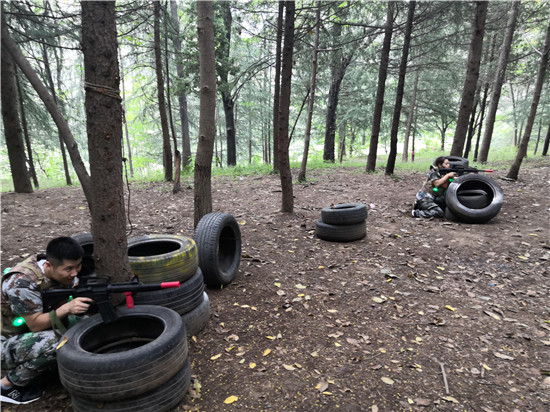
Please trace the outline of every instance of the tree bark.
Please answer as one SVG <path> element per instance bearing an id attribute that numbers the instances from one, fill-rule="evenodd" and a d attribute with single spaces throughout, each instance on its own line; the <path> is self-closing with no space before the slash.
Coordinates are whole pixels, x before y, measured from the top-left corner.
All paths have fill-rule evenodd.
<path id="1" fill-rule="evenodd" d="M 212 1 L 197 1 L 196 6 L 197 10 L 200 71 L 200 108 L 199 133 L 194 174 L 194 224 L 195 228 L 203 216 L 212 212 L 211 171 L 213 152 L 213 148 L 216 132 L 216 76 L 214 42 L 214 30 Z"/>
<path id="2" fill-rule="evenodd" d="M 158 101 L 161 124 L 163 147 L 163 151 L 164 181 L 172 181 L 173 177 L 173 166 L 170 139 L 166 109 L 164 85 L 162 70 L 162 62 L 160 42 L 160 1 L 153 1 L 154 7 L 154 41 L 155 63 L 155 67 L 157 83 Z"/>
<path id="3" fill-rule="evenodd" d="M 17 193 L 32 193 L 33 191 L 25 155 L 25 148 L 21 124 L 19 114 L 17 109 L 18 103 L 15 73 L 15 67 L 12 59 L 2 42 L 1 53 L 1 82 L 2 108 L 2 117 L 4 128 L 5 138 L 14 190 Z M 2 14 L 2 24 L 4 27 L 4 17 Z"/>
<path id="4" fill-rule="evenodd" d="M 549 124 L 544 142 L 543 147 L 541 154 L 543 156 L 547 156 L 550 143 L 550 126 Z"/>
<path id="5" fill-rule="evenodd" d="M 67 147 L 74 168 L 81 184 L 88 204 L 91 210 L 93 197 L 91 193 L 91 187 L 90 178 L 80 155 L 78 148 L 67 122 L 58 108 L 49 92 L 27 60 L 19 49 L 17 45 L 10 36 L 6 26 L 2 23 L 2 44 L 29 81 L 46 107 L 57 126 Z"/>
<path id="6" fill-rule="evenodd" d="M 377 152 L 383 107 L 385 90 L 385 83 L 387 75 L 392 34 L 393 30 L 393 19 L 394 1 L 387 2 L 387 11 L 383 44 L 381 55 L 381 61 L 379 69 L 378 83 L 372 123 L 371 137 L 369 147 L 366 169 L 367 172 L 374 172 L 376 165 Z"/>
<path id="7" fill-rule="evenodd" d="M 281 72 L 281 55 L 283 32 L 284 8 L 284 1 L 279 0 L 278 16 L 277 23 L 276 49 L 275 58 L 275 72 L 274 87 L 273 110 L 273 169 L 274 173 L 279 173 L 279 116 L 280 94 Z"/>
<path id="8" fill-rule="evenodd" d="M 191 151 L 190 142 L 189 121 L 187 105 L 187 96 L 185 90 L 178 86 L 176 93 L 178 97 L 180 121 L 181 121 L 182 144 L 181 157 L 182 166 L 185 167 L 191 163 Z M 171 0 L 170 3 L 174 30 L 175 32 L 173 39 L 176 56 L 176 73 L 178 78 L 182 79 L 184 75 L 183 65 L 181 59 L 181 48 L 180 31 L 178 14 L 177 1 Z"/>
<path id="9" fill-rule="evenodd" d="M 510 169 L 506 177 L 517 180 L 522 161 L 527 153 L 528 144 L 534 124 L 536 114 L 543 86 L 549 60 L 550 48 L 550 17 L 547 23 L 547 28 L 545 42 L 542 52 L 534 93 L 525 129 L 515 160 Z"/>
<path id="10" fill-rule="evenodd" d="M 418 88 L 419 74 L 420 72 L 417 68 L 415 75 L 414 85 L 413 88 L 413 93 L 411 99 L 408 116 L 406 129 L 404 142 L 404 146 L 402 158 L 403 161 L 408 161 L 408 150 L 410 133 L 416 105 L 416 97 Z M 414 151 L 414 146 L 412 150 Z"/>
<path id="11" fill-rule="evenodd" d="M 397 155 L 397 147 L 399 126 L 402 104 L 407 66 L 414 15 L 416 1 L 410 1 L 408 7 L 408 13 L 405 31 L 402 58 L 400 63 L 399 74 L 393 118 L 391 133 L 390 150 L 386 167 L 385 174 L 390 175 L 394 173 L 395 163 Z"/>
<path id="12" fill-rule="evenodd" d="M 319 35 L 320 33 L 320 11 L 321 5 L 320 0 L 317 0 L 316 7 L 316 19 L 314 39 L 312 63 L 312 68 L 310 84 L 310 90 L 308 106 L 308 114 L 306 123 L 304 143 L 304 148 L 302 158 L 301 166 L 298 177 L 298 181 L 302 182 L 306 181 L 306 172 L 309 149 L 311 136 L 311 132 L 313 112 L 315 95 L 318 64 Z"/>
<path id="13" fill-rule="evenodd" d="M 290 167 L 288 143 L 289 141 L 289 119 L 291 95 L 292 65 L 293 60 L 295 7 L 294 1 L 285 1 L 285 11 L 284 38 L 282 62 L 281 77 L 281 89 L 279 109 L 279 157 L 280 175 L 282 191 L 282 206 L 281 211 L 284 213 L 292 213 L 294 204 L 292 177 Z"/>
<path id="14" fill-rule="evenodd" d="M 132 276 L 128 261 L 122 166 L 122 108 L 119 87 L 120 82 L 117 49 L 117 34 L 115 18 L 115 3 L 110 1 L 96 2 L 82 1 L 82 46 L 84 58 L 85 106 L 92 193 L 94 201 L 90 210 L 92 218 L 92 233 L 94 241 L 94 261 L 97 274 L 103 276 L 111 276 L 113 281 L 126 281 Z"/>
<path id="15" fill-rule="evenodd" d="M 472 26 L 472 32 L 466 77 L 464 83 L 460 107 L 454 136 L 453 143 L 451 148 L 450 155 L 455 156 L 461 156 L 463 152 L 465 143 L 466 136 L 474 102 L 479 74 L 482 52 L 483 41 L 488 5 L 488 1 L 476 1 L 476 8 L 475 17 Z"/>
<path id="16" fill-rule="evenodd" d="M 506 68 L 511 48 L 511 45 L 517 19 L 519 12 L 519 7 L 520 1 L 513 1 L 512 8 L 507 24 L 507 28 L 506 35 L 503 42 L 496 77 L 492 89 L 492 96 L 490 104 L 485 127 L 485 131 L 478 158 L 478 161 L 485 163 L 487 160 L 493 132 L 496 115 L 502 87 L 505 77 Z"/>

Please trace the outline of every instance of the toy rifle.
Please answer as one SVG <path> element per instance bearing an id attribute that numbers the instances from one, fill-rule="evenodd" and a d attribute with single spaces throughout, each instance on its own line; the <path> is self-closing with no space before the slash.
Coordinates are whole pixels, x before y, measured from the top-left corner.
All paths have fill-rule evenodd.
<path id="1" fill-rule="evenodd" d="M 52 289 L 42 292 L 43 302 L 43 312 L 46 313 L 56 309 L 59 305 L 64 303 L 77 297 L 87 297 L 94 300 L 94 306 L 96 306 L 103 319 L 104 323 L 109 323 L 115 321 L 117 317 L 115 310 L 109 298 L 110 293 L 124 293 L 126 296 L 126 301 L 128 308 L 133 308 L 133 299 L 131 295 L 133 292 L 152 291 L 180 286 L 180 282 L 165 282 L 157 284 L 142 284 L 136 276 L 130 282 L 120 283 L 109 283 L 110 277 L 91 277 L 82 281 L 77 287 L 65 289 Z"/>
<path id="2" fill-rule="evenodd" d="M 440 168 L 438 169 L 440 173 L 442 176 L 446 174 L 451 172 L 455 172 L 458 176 L 462 176 L 462 175 L 471 173 L 488 172 L 492 172 L 495 170 L 485 169 L 480 169 L 469 167 L 462 166 L 458 165 L 455 165 L 451 167 L 446 169 L 444 168 Z M 448 179 L 451 183 L 454 179 Z"/>

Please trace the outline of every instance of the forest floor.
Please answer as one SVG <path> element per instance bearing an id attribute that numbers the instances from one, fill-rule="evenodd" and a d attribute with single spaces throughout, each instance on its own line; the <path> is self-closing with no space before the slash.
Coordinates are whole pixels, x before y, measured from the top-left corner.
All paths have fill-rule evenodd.
<path id="1" fill-rule="evenodd" d="M 546 411 L 550 410 L 550 268 L 550 164 L 547 158 L 535 167 L 522 168 L 518 182 L 503 180 L 507 170 L 491 174 L 504 191 L 504 204 L 498 216 L 486 224 L 477 225 L 437 220 L 414 219 L 410 215 L 411 204 L 426 175 L 422 173 L 400 174 L 392 178 L 345 168 L 310 172 L 308 185 L 294 184 L 294 214 L 280 214 L 281 192 L 278 176 L 219 178 L 213 180 L 213 210 L 231 213 L 239 221 L 243 240 L 242 261 L 235 281 L 221 290 L 208 289 L 212 315 L 205 329 L 188 343 L 193 386 L 176 411 L 313 411 Z M 2 267 L 13 265 L 23 258 L 40 251 L 52 237 L 90 231 L 90 216 L 80 187 L 44 189 L 31 194 L 2 193 Z M 189 188 L 174 195 L 168 182 L 130 185 L 130 217 L 133 229 L 129 236 L 158 233 L 193 235 L 193 191 Z M 369 208 L 366 239 L 349 243 L 333 243 L 318 239 L 313 232 L 322 207 L 340 203 L 365 203 Z M 38 402 L 19 406 L 3 405 L 3 411 L 71 411 L 71 401 L 58 379 L 47 383 L 45 396 Z"/>

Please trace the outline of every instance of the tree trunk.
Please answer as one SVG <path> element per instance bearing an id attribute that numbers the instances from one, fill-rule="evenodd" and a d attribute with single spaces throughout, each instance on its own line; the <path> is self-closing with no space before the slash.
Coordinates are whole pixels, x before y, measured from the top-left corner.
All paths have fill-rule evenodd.
<path id="1" fill-rule="evenodd" d="M 402 58 L 400 63 L 399 74 L 393 118 L 391 131 L 390 150 L 386 167 L 385 174 L 390 175 L 394 173 L 395 163 L 397 152 L 398 132 L 401 112 L 408 58 L 415 6 L 416 6 L 416 1 L 410 1 L 408 7 L 408 13 L 405 31 Z"/>
<path id="2" fill-rule="evenodd" d="M 470 117 L 468 129 L 468 134 L 467 134 L 463 157 L 468 158 L 471 148 L 471 144 L 476 127 L 476 123 L 480 118 L 479 114 L 477 110 L 479 103 L 480 98 L 481 84 L 477 89 L 475 94 L 474 103 Z"/>
<path id="3" fill-rule="evenodd" d="M 476 1 L 476 8 L 475 17 L 472 26 L 472 32 L 466 77 L 464 83 L 460 107 L 452 147 L 449 155 L 456 156 L 461 156 L 463 152 L 469 122 L 472 112 L 479 74 L 482 53 L 483 39 L 488 6 L 488 1 Z"/>
<path id="4" fill-rule="evenodd" d="M 276 49 L 275 60 L 274 98 L 273 99 L 273 169 L 274 173 L 279 173 L 279 116 L 280 94 L 281 72 L 281 55 L 283 31 L 284 7 L 284 1 L 279 0 L 278 16 L 277 23 Z"/>
<path id="5" fill-rule="evenodd" d="M 485 129 L 485 131 L 478 159 L 479 162 L 485 163 L 487 160 L 493 132 L 496 115 L 502 87 L 505 77 L 505 73 L 510 51 L 517 18 L 519 11 L 519 1 L 514 1 L 511 6 L 512 8 L 507 24 L 507 28 L 506 35 L 503 42 L 497 72 L 492 90 L 492 96 L 489 108 Z"/>
<path id="6" fill-rule="evenodd" d="M 282 193 L 282 206 L 281 211 L 284 213 L 292 213 L 294 204 L 292 177 L 290 167 L 288 143 L 289 141 L 289 118 L 291 95 L 291 88 L 292 70 L 294 39 L 294 19 L 295 5 L 294 1 L 285 1 L 284 43 L 283 50 L 281 76 L 280 103 L 279 108 L 279 158 L 280 174 Z"/>
<path id="7" fill-rule="evenodd" d="M 547 29 L 544 47 L 543 48 L 533 97 L 525 129 L 515 160 L 510 169 L 506 177 L 517 180 L 522 161 L 527 153 L 528 144 L 534 123 L 544 81 L 549 60 L 550 48 L 550 17 L 547 23 Z"/>
<path id="8" fill-rule="evenodd" d="M 539 125 L 538 129 L 537 138 L 533 155 L 536 155 L 539 146 L 541 134 L 542 128 L 542 113 L 544 111 L 544 107 L 543 109 L 539 120 Z"/>
<path id="9" fill-rule="evenodd" d="M 127 155 L 130 171 L 130 176 L 133 177 L 134 175 L 132 157 L 128 126 L 126 116 L 126 108 L 125 104 L 126 100 L 125 94 L 124 71 L 121 62 L 120 67 L 120 75 L 122 87 L 122 102 L 123 118 L 124 130 L 126 139 Z M 119 61 L 121 60 L 119 57 Z M 122 159 L 125 161 L 127 160 Z M 120 51 L 119 54 L 120 57 Z"/>
<path id="10" fill-rule="evenodd" d="M 418 88 L 418 84 L 419 76 L 420 71 L 417 69 L 415 76 L 414 84 L 413 89 L 407 122 L 402 159 L 404 161 L 408 161 L 408 153 L 409 139 L 412 123 L 416 102 L 416 97 Z"/>
<path id="11" fill-rule="evenodd" d="M 19 49 L 17 45 L 10 36 L 6 26 L 2 24 L 2 45 L 5 46 L 10 55 L 29 81 L 46 107 L 52 118 L 56 124 L 67 147 L 73 165 L 83 189 L 88 204 L 91 208 L 93 197 L 91 193 L 91 188 L 90 177 L 88 174 L 79 152 L 78 147 L 71 132 L 67 122 L 45 86 L 41 81 L 36 73 Z"/>
<path id="12" fill-rule="evenodd" d="M 315 95 L 318 63 L 319 36 L 320 30 L 320 11 L 321 5 L 320 0 L 317 0 L 316 7 L 316 18 L 314 39 L 312 63 L 312 68 L 310 84 L 310 93 L 308 105 L 308 114 L 306 123 L 303 154 L 300 171 L 298 177 L 298 181 L 302 182 L 306 181 L 306 172 L 309 148 L 311 136 L 311 132 L 313 112 Z"/>
<path id="13" fill-rule="evenodd" d="M 216 132 L 216 74 L 214 42 L 214 29 L 212 1 L 197 1 L 196 6 L 199 49 L 200 75 L 200 108 L 199 133 L 194 174 L 194 224 L 195 228 L 203 216 L 212 212 L 211 171 L 213 152 L 213 148 Z"/>
<path id="14" fill-rule="evenodd" d="M 236 166 L 237 163 L 236 158 L 236 132 L 235 128 L 234 101 L 228 93 L 222 92 L 222 99 L 224 111 L 226 128 L 227 166 Z"/>
<path id="15" fill-rule="evenodd" d="M 29 170 L 35 189 L 39 188 L 39 182 L 37 177 L 36 170 L 34 163 L 31 141 L 28 131 L 22 92 L 21 87 L 18 77 L 16 73 L 16 84 L 18 95 L 18 99 L 21 117 L 21 122 L 25 144 L 27 152 L 27 158 L 29 165 Z"/>
<path id="16" fill-rule="evenodd" d="M 160 42 L 160 1 L 154 1 L 154 41 L 155 63 L 155 67 L 157 83 L 158 103 L 160 115 L 163 146 L 163 155 L 164 177 L 164 181 L 172 181 L 173 177 L 173 168 L 171 148 L 166 107 L 164 85 L 162 70 L 162 62 Z"/>
<path id="17" fill-rule="evenodd" d="M 17 92 L 15 74 L 15 67 L 12 59 L 2 42 L 1 53 L 1 84 L 2 106 L 2 117 L 4 128 L 5 138 L 14 190 L 17 193 L 32 193 L 33 190 L 28 170 L 26 165 L 25 148 L 19 114 L 17 108 Z M 4 17 L 2 13 L 2 24 L 4 27 Z"/>
<path id="18" fill-rule="evenodd" d="M 384 99 L 385 87 L 385 83 L 387 75 L 392 34 L 393 30 L 393 19 L 394 1 L 387 2 L 387 13 L 385 25 L 385 29 L 382 52 L 381 53 L 381 61 L 379 69 L 378 82 L 375 104 L 372 123 L 371 138 L 370 142 L 366 168 L 366 172 L 374 172 L 376 165 L 377 152 Z"/>
<path id="19" fill-rule="evenodd" d="M 543 147 L 541 154 L 543 156 L 547 156 L 550 143 L 550 126 L 549 124 L 544 142 Z"/>
<path id="20" fill-rule="evenodd" d="M 92 194 L 94 201 L 91 209 L 95 267 L 98 275 L 111 276 L 113 281 L 126 281 L 132 276 L 128 261 L 122 167 L 122 108 L 119 87 L 119 77 L 117 33 L 115 19 L 115 3 L 110 1 L 98 2 L 82 1 L 82 46 L 84 58 L 85 94 L 85 105 Z"/>
<path id="21" fill-rule="evenodd" d="M 176 93 L 178 97 L 180 121 L 181 121 L 182 144 L 181 157 L 182 166 L 185 167 L 191 163 L 191 153 L 190 140 L 189 123 L 186 91 L 178 87 Z M 184 75 L 183 65 L 181 59 L 181 48 L 180 31 L 178 14 L 177 1 L 172 0 L 170 1 L 172 17 L 172 22 L 175 33 L 173 39 L 176 56 L 176 73 L 178 78 L 182 79 Z"/>

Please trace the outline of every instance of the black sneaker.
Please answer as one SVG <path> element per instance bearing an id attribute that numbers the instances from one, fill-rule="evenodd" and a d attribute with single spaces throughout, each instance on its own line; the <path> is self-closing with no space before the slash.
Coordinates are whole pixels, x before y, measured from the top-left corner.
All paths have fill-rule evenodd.
<path id="1" fill-rule="evenodd" d="M 7 389 L 1 388 L 1 402 L 16 404 L 27 404 L 35 401 L 39 399 L 42 395 L 43 391 L 39 388 L 32 386 L 19 387 L 15 385 Z"/>

